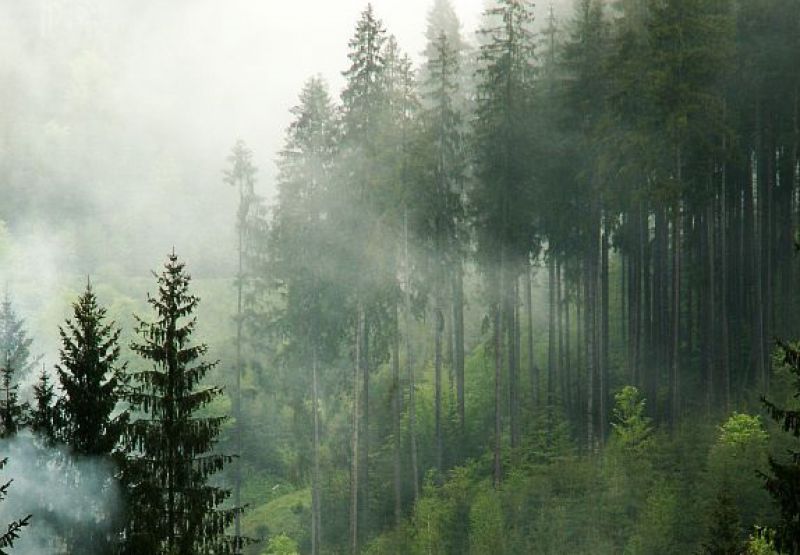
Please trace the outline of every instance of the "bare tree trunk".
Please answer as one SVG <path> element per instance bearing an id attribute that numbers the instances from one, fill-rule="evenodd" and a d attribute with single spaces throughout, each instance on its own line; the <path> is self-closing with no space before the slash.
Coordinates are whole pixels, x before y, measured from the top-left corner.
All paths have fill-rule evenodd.
<path id="1" fill-rule="evenodd" d="M 594 350 L 594 340 L 595 336 L 593 323 L 594 315 L 593 277 L 592 264 L 593 252 L 586 261 L 584 270 L 585 274 L 584 289 L 585 293 L 584 314 L 584 337 L 586 356 L 586 418 L 587 448 L 590 453 L 594 450 L 594 376 L 595 372 L 594 363 L 595 359 Z"/>
<path id="2" fill-rule="evenodd" d="M 453 300 L 454 344 L 454 361 L 456 381 L 459 428 L 462 436 L 465 434 L 465 381 L 464 366 L 465 362 L 464 341 L 464 318 L 463 305 L 464 301 L 463 288 L 463 267 L 459 259 L 453 278 Z"/>
<path id="3" fill-rule="evenodd" d="M 563 370 L 564 356 L 564 346 L 563 311 L 562 270 L 562 264 L 556 260 L 556 324 L 557 346 L 557 363 L 558 371 L 559 393 L 562 403 L 566 396 L 566 387 Z"/>
<path id="4" fill-rule="evenodd" d="M 321 510 L 320 487 L 320 462 L 319 458 L 320 442 L 319 405 L 318 374 L 318 359 L 316 343 L 312 349 L 312 401 L 313 423 L 313 459 L 312 490 L 312 555 L 319 555 L 321 543 Z"/>
<path id="5" fill-rule="evenodd" d="M 532 278 L 531 274 L 532 270 L 530 262 L 527 262 L 525 270 L 526 311 L 527 313 L 527 342 L 528 364 L 528 370 L 530 379 L 531 395 L 531 406 L 535 409 L 538 405 L 538 396 L 539 390 L 538 375 L 535 365 L 533 343 L 533 323 L 532 290 Z"/>
<path id="6" fill-rule="evenodd" d="M 503 288 L 505 279 L 505 255 L 503 247 L 501 247 L 501 255 L 499 289 L 495 309 L 494 335 L 495 375 L 495 426 L 494 449 L 494 488 L 499 488 L 502 478 L 501 448 L 502 434 L 502 399 L 501 395 L 502 359 L 502 325 L 503 319 L 502 308 L 504 296 Z"/>
<path id="7" fill-rule="evenodd" d="M 553 427 L 553 414 L 554 394 L 557 358 L 556 347 L 556 281 L 555 268 L 556 266 L 554 253 L 550 252 L 548 256 L 548 296 L 549 300 L 548 329 L 548 345 L 547 400 L 547 414 L 548 440 L 552 439 Z"/>
<path id="8" fill-rule="evenodd" d="M 362 345 L 361 357 L 362 369 L 362 408 L 361 421 L 362 425 L 361 440 L 362 450 L 361 454 L 360 471 L 361 500 L 360 505 L 360 531 L 362 536 L 367 533 L 370 527 L 371 514 L 369 508 L 370 503 L 369 484 L 370 418 L 369 400 L 370 390 L 370 325 L 369 312 L 362 308 L 362 331 L 361 335 Z"/>
<path id="9" fill-rule="evenodd" d="M 706 230 L 706 243 L 707 247 L 706 258 L 708 269 L 707 297 L 708 309 L 706 314 L 707 332 L 704 349 L 706 353 L 706 412 L 710 414 L 714 405 L 714 371 L 716 362 L 714 353 L 716 344 L 716 304 L 715 291 L 716 283 L 715 260 L 715 243 L 713 230 L 714 226 L 713 201 L 708 206 L 706 210 L 705 226 Z"/>
<path id="10" fill-rule="evenodd" d="M 404 260 L 405 280 L 404 303 L 404 328 L 405 332 L 406 370 L 409 392 L 408 410 L 409 414 L 409 427 L 412 480 L 415 504 L 419 499 L 419 479 L 417 445 L 416 428 L 415 379 L 412 357 L 410 317 L 411 310 L 410 289 L 410 264 L 408 250 L 408 234 L 407 211 L 404 211 Z"/>
<path id="11" fill-rule="evenodd" d="M 608 230 L 606 226 L 601 232 L 601 274 L 600 278 L 601 290 L 600 352 L 599 395 L 599 431 L 601 446 L 604 443 L 607 431 L 607 417 L 608 409 L 607 405 L 608 395 L 609 353 L 610 340 L 609 329 L 609 247 Z"/>
<path id="12" fill-rule="evenodd" d="M 507 321 L 507 343 L 508 355 L 509 409 L 510 435 L 512 449 L 516 448 L 519 444 L 519 435 L 517 405 L 517 377 L 518 373 L 516 315 L 517 296 L 516 277 L 511 277 L 507 286 L 507 305 L 505 310 Z"/>
<path id="13" fill-rule="evenodd" d="M 402 505 L 401 450 L 400 403 L 401 394 L 400 381 L 400 362 L 399 358 L 400 346 L 399 306 L 395 303 L 394 312 L 395 326 L 393 331 L 392 354 L 392 415 L 393 441 L 394 501 L 395 525 L 399 526 L 402 519 Z"/>
<path id="14" fill-rule="evenodd" d="M 352 555 L 356 555 L 359 551 L 359 529 L 358 525 L 359 515 L 359 466 L 360 452 L 359 437 L 360 421 L 359 376 L 361 369 L 361 356 L 362 310 L 360 305 L 357 309 L 357 317 L 355 329 L 355 339 L 354 343 L 355 355 L 353 375 L 353 403 L 351 449 L 352 449 L 351 462 L 350 507 L 350 545 Z"/>
<path id="15" fill-rule="evenodd" d="M 435 451 L 437 475 L 437 483 L 442 480 L 443 466 L 443 451 L 441 413 L 442 387 L 441 383 L 442 363 L 442 336 L 444 324 L 441 306 L 438 293 L 437 292 L 436 305 L 434 311 L 433 326 L 434 324 L 434 399 L 435 421 Z"/>

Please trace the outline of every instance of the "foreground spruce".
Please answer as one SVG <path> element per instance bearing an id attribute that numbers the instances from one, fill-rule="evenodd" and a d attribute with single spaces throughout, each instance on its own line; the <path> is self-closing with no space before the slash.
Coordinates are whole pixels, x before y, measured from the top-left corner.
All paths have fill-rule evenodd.
<path id="1" fill-rule="evenodd" d="M 226 535 L 225 530 L 232 524 L 239 509 L 219 507 L 230 495 L 230 490 L 208 484 L 209 477 L 222 469 L 233 457 L 212 453 L 225 417 L 201 417 L 196 413 L 222 393 L 221 388 L 199 386 L 204 377 L 217 363 L 201 360 L 208 347 L 204 344 L 193 345 L 190 340 L 196 324 L 193 314 L 200 299 L 189 292 L 190 277 L 185 271 L 185 266 L 174 253 L 169 256 L 162 273 L 157 276 L 158 294 L 147 299 L 153 310 L 152 322 L 136 316 L 140 341 L 131 345 L 132 349 L 151 367 L 134 373 L 129 400 L 134 413 L 140 415 L 128 428 L 126 442 L 130 457 L 125 473 L 129 499 L 129 523 L 125 534 L 126 552 L 179 555 L 238 552 L 242 543 L 239 537 Z"/>

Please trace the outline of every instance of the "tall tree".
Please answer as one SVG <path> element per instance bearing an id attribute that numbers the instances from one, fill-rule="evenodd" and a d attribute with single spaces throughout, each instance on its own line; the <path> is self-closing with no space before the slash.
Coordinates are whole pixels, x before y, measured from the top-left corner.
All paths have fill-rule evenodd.
<path id="1" fill-rule="evenodd" d="M 332 255 L 335 230 L 327 216 L 333 190 L 331 183 L 337 133 L 334 111 L 326 85 L 319 77 L 313 77 L 306 82 L 300 94 L 299 103 L 291 111 L 294 119 L 287 130 L 285 144 L 279 158 L 278 199 L 270 229 L 268 266 L 265 270 L 281 300 L 271 314 L 271 322 L 281 345 L 278 353 L 281 364 L 289 373 L 283 381 L 292 384 L 291 395 L 304 399 L 311 397 L 312 504 L 311 541 L 312 554 L 319 554 L 322 543 L 322 531 L 320 449 L 321 440 L 320 367 L 331 367 L 338 354 L 342 329 L 340 314 L 347 308 L 341 305 L 341 286 L 336 279 L 336 260 Z"/>
<path id="2" fill-rule="evenodd" d="M 27 332 L 24 320 L 18 316 L 13 308 L 10 296 L 7 292 L 0 306 L 0 421 L 0 437 L 9 437 L 15 435 L 24 422 L 27 410 L 26 405 L 20 402 L 19 395 L 19 384 L 32 370 L 38 359 L 31 356 L 30 349 L 32 341 Z"/>
<path id="3" fill-rule="evenodd" d="M 776 530 L 776 545 L 782 552 L 793 553 L 800 553 L 800 487 L 800 450 L 792 450 L 789 461 L 783 461 L 770 456 L 769 461 L 770 475 L 762 474 L 766 488 L 778 506 L 780 513 L 780 520 Z M 788 408 L 780 407 L 762 396 L 761 400 L 772 419 L 779 423 L 784 430 L 793 434 L 795 438 L 800 437 L 800 411 Z M 800 342 L 785 342 L 778 340 L 777 353 L 782 365 L 791 373 L 796 382 L 795 386 L 800 394 Z"/>
<path id="4" fill-rule="evenodd" d="M 253 155 L 244 142 L 240 139 L 234 146 L 228 160 L 231 166 L 224 171 L 224 182 L 237 189 L 239 200 L 236 222 L 238 267 L 235 281 L 237 293 L 236 326 L 236 358 L 235 362 L 234 419 L 236 428 L 236 453 L 238 458 L 235 463 L 234 506 L 241 506 L 242 424 L 241 397 L 242 357 L 242 337 L 244 318 L 243 312 L 244 266 L 247 233 L 257 200 L 254 189 L 257 168 L 253 164 L 252 159 Z M 235 516 L 235 536 L 241 536 L 241 516 L 238 512 Z"/>
<path id="5" fill-rule="evenodd" d="M 57 440 L 61 423 L 60 412 L 54 387 L 49 373 L 43 364 L 37 383 L 33 387 L 34 404 L 31 410 L 29 426 L 32 432 L 38 436 L 47 445 L 53 445 Z"/>
<path id="6" fill-rule="evenodd" d="M 210 477 L 231 461 L 233 457 L 213 452 L 225 416 L 205 417 L 197 413 L 222 394 L 220 387 L 199 385 L 205 376 L 217 363 L 202 360 L 208 349 L 205 344 L 192 344 L 191 338 L 196 326 L 195 312 L 200 299 L 189 291 L 190 278 L 183 264 L 173 252 L 168 257 L 162 272 L 156 276 L 158 292 L 156 297 L 147 296 L 154 313 L 154 321 L 147 321 L 137 316 L 139 341 L 130 345 L 134 352 L 152 364 L 151 368 L 133 372 L 134 383 L 127 397 L 132 409 L 141 415 L 126 428 L 126 447 L 129 458 L 125 470 L 131 514 L 125 534 L 127 552 L 135 553 L 183 554 L 233 552 L 242 548 L 242 537 L 226 535 L 226 530 L 233 522 L 239 507 L 221 509 L 220 505 L 231 495 L 229 490 L 208 483 Z"/>
<path id="7" fill-rule="evenodd" d="M 121 331 L 113 321 L 106 322 L 106 309 L 99 304 L 88 281 L 85 291 L 72 306 L 74 316 L 58 328 L 61 340 L 60 361 L 56 368 L 63 395 L 59 402 L 59 411 L 63 416 L 59 431 L 59 437 L 76 455 L 99 456 L 108 455 L 116 449 L 129 417 L 128 411 L 118 411 L 118 405 L 123 396 L 127 380 L 125 363 L 119 363 L 120 352 L 119 339 Z"/>
<path id="8" fill-rule="evenodd" d="M 533 189 L 529 170 L 531 138 L 531 100 L 533 88 L 533 5 L 525 0 L 501 0 L 486 12 L 487 21 L 497 24 L 480 30 L 485 39 L 480 50 L 478 105 L 475 127 L 477 183 L 473 195 L 479 261 L 486 276 L 493 322 L 495 375 L 494 484 L 499 487 L 502 474 L 500 447 L 503 438 L 501 382 L 504 350 L 508 350 L 508 391 L 518 388 L 513 339 L 516 335 L 513 307 L 517 306 L 514 284 L 521 270 L 521 261 L 526 261 L 533 242 L 532 215 L 529 211 Z M 512 446 L 516 446 L 517 407 L 511 402 L 510 411 Z"/>

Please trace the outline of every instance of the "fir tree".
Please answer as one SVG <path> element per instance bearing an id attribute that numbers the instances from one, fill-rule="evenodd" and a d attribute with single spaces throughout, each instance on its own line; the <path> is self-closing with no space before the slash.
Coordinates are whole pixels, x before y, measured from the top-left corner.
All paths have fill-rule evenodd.
<path id="1" fill-rule="evenodd" d="M 781 550 L 793 554 L 800 553 L 800 450 L 792 450 L 790 459 L 784 462 L 770 456 L 769 461 L 770 475 L 762 474 L 766 488 L 780 509 L 780 521 L 776 528 L 776 545 Z M 800 438 L 800 410 L 779 407 L 764 397 L 760 398 L 771 417 L 780 424 L 784 431 L 792 433 L 795 438 Z M 778 358 L 794 376 L 796 389 L 795 397 L 800 396 L 800 341 L 788 342 L 778 340 Z"/>
<path id="2" fill-rule="evenodd" d="M 18 393 L 19 386 L 15 379 L 16 369 L 12 363 L 12 359 L 7 351 L 0 367 L 0 426 L 0 438 L 6 438 L 15 436 L 19 429 L 24 423 L 26 408 L 19 400 Z"/>
<path id="3" fill-rule="evenodd" d="M 59 408 L 53 384 L 49 374 L 43 364 L 37 383 L 33 386 L 34 406 L 30 414 L 29 427 L 48 447 L 56 443 L 57 437 L 57 431 L 61 426 L 61 421 L 59 417 Z"/>
<path id="4" fill-rule="evenodd" d="M 23 518 L 15 520 L 8 524 L 5 532 L 0 531 L 0 555 L 8 555 L 15 542 L 20 536 L 22 529 L 30 524 L 31 515 L 28 515 Z M 12 481 L 0 484 L 0 503 L 7 497 Z M 0 459 L 0 471 L 7 464 L 8 458 Z"/>
<path id="5" fill-rule="evenodd" d="M 237 552 L 244 545 L 241 537 L 225 535 L 225 529 L 233 523 L 239 507 L 223 509 L 219 506 L 231 495 L 229 490 L 208 483 L 210 477 L 222 469 L 234 457 L 213 453 L 224 417 L 203 417 L 196 414 L 223 393 L 219 386 L 201 387 L 200 382 L 218 362 L 206 362 L 202 358 L 207 351 L 206 344 L 191 344 L 191 337 L 196 325 L 195 311 L 200 299 L 189 291 L 190 278 L 184 265 L 173 252 L 168 258 L 162 273 L 157 275 L 158 295 L 147 297 L 156 317 L 152 323 L 136 316 L 140 341 L 131 345 L 133 351 L 153 366 L 149 369 L 133 373 L 134 383 L 128 396 L 131 406 L 142 416 L 127 427 L 126 444 L 130 458 L 124 471 L 130 506 L 130 518 L 125 534 L 126 550 L 131 553 L 188 554 Z"/>
<path id="6" fill-rule="evenodd" d="M 744 543 L 742 538 L 739 515 L 735 500 L 726 486 L 718 492 L 710 519 L 708 532 L 709 540 L 704 546 L 703 553 L 709 555 L 740 555 L 743 551 Z"/>
<path id="7" fill-rule="evenodd" d="M 24 320 L 16 314 L 10 297 L 7 292 L 0 306 L 0 353 L 4 353 L 12 367 L 21 379 L 32 371 L 41 357 L 35 357 L 31 355 L 31 347 L 33 340 L 28 335 Z"/>
<path id="8" fill-rule="evenodd" d="M 124 411 L 115 415 L 127 379 L 125 373 L 126 364 L 118 364 L 120 354 L 119 337 L 121 333 L 113 321 L 106 323 L 106 309 L 98 304 L 90 283 L 87 283 L 86 290 L 73 305 L 73 317 L 59 328 L 62 346 L 60 352 L 60 364 L 56 365 L 59 381 L 65 396 L 59 401 L 59 409 L 64 417 L 59 436 L 76 454 L 89 456 L 108 455 L 115 449 L 128 418 L 128 413 Z"/>
<path id="9" fill-rule="evenodd" d="M 0 306 L 0 427 L 0 437 L 9 437 L 15 435 L 19 429 L 25 422 L 27 406 L 19 401 L 19 381 L 30 372 L 38 359 L 34 359 L 29 352 L 33 340 L 28 337 L 23 318 L 18 317 L 12 306 L 10 297 L 7 293 Z"/>

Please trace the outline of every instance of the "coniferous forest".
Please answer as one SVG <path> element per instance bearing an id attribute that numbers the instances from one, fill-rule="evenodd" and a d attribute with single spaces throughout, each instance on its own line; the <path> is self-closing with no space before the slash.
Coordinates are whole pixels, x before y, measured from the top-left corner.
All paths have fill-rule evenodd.
<path id="1" fill-rule="evenodd" d="M 120 7 L 93 0 L 68 2 L 0 3 L 0 146 L 0 554 L 372 554 L 800 554 L 800 50 L 800 1 L 786 0 L 486 0 L 471 29 L 461 19 L 475 6 L 456 0 L 428 0 L 403 14 L 424 48 L 406 47 L 381 13 L 393 3 L 359 5 L 331 80 L 314 68 L 280 108 L 284 119 L 257 117 L 258 91 L 286 89 L 281 72 L 258 65 L 263 57 L 306 68 L 306 55 L 250 49 L 259 33 L 279 32 L 282 9 L 239 0 L 224 9 L 209 2 Z M 340 18 L 319 21 L 311 9 L 300 34 L 314 61 L 328 59 L 321 38 Z M 235 12 L 269 14 L 273 26 L 252 35 L 223 25 Z M 169 77 L 161 83 L 145 68 L 164 66 Z M 280 147 L 270 149 L 265 133 L 280 133 Z M 252 88 L 227 83 L 237 71 Z M 184 113 L 182 129 L 165 115 Z"/>

